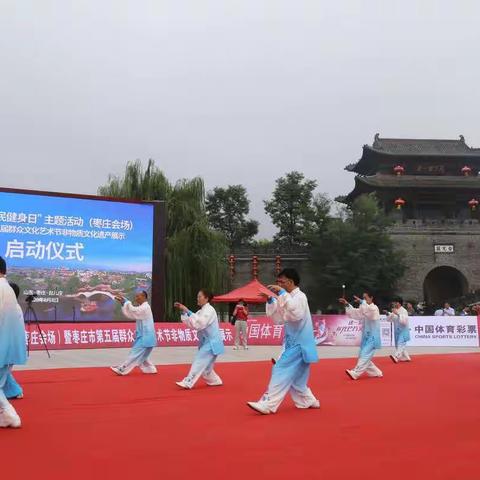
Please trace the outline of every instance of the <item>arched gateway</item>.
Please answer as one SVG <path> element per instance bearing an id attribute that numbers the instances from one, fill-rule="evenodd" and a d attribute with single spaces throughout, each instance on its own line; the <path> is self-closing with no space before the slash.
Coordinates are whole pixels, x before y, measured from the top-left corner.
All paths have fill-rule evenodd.
<path id="1" fill-rule="evenodd" d="M 423 286 L 425 300 L 429 303 L 439 305 L 448 299 L 460 297 L 464 295 L 468 292 L 468 282 L 465 276 L 456 268 L 449 266 L 441 266 L 435 268 L 429 272 L 425 278 Z"/>

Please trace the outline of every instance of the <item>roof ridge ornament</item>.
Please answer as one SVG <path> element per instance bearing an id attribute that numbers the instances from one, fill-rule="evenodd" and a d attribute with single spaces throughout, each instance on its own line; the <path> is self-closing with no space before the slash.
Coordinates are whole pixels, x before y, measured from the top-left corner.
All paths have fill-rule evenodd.
<path id="1" fill-rule="evenodd" d="M 381 145 L 379 133 L 376 133 L 374 137 L 374 141 L 372 145 L 373 148 L 382 149 L 382 145 Z"/>

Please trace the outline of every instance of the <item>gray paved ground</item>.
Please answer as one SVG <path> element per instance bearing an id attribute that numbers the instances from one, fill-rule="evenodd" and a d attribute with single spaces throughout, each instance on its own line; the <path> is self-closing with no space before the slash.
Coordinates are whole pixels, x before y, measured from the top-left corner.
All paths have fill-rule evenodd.
<path id="1" fill-rule="evenodd" d="M 112 348 L 108 349 L 51 351 L 52 358 L 49 359 L 44 351 L 36 351 L 31 353 L 28 364 L 15 369 L 40 369 L 63 368 L 92 367 L 104 367 L 121 363 L 128 353 L 128 349 Z M 226 347 L 226 353 L 218 358 L 218 362 L 235 362 L 268 360 L 279 355 L 280 347 L 253 346 L 247 351 L 242 350 L 234 351 L 232 347 Z M 187 364 L 191 362 L 196 350 L 196 347 L 165 347 L 155 349 L 151 357 L 153 363 L 158 365 L 179 364 Z M 322 347 L 318 349 L 320 358 L 344 358 L 357 357 L 358 347 Z M 412 347 L 408 349 L 411 355 L 453 353 L 480 353 L 480 348 L 442 348 Z M 376 355 L 385 356 L 393 352 L 393 348 L 383 348 Z"/>

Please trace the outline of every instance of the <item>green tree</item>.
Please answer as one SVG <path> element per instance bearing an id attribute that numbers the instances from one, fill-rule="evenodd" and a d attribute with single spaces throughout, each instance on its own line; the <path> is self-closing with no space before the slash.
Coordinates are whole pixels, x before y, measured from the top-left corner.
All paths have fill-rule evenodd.
<path id="1" fill-rule="evenodd" d="M 404 273 L 405 266 L 401 252 L 397 251 L 387 231 L 387 227 L 390 223 L 374 195 L 362 195 L 355 200 L 351 207 L 346 209 L 342 217 L 331 220 L 312 245 L 310 266 L 312 275 L 315 280 L 310 291 L 311 300 L 317 306 L 324 308 L 336 303 L 342 292 L 342 284 L 346 285 L 347 295 L 359 295 L 367 288 L 373 290 L 379 302 L 384 301 L 394 293 L 396 282 Z"/>
<path id="2" fill-rule="evenodd" d="M 207 193 L 206 206 L 209 223 L 216 230 L 224 234 L 230 247 L 233 248 L 251 244 L 253 238 L 258 232 L 258 221 L 245 218 L 249 211 L 249 202 L 245 187 L 241 185 L 229 185 L 227 188 L 217 187 L 211 192 Z"/>
<path id="3" fill-rule="evenodd" d="M 316 180 L 308 180 L 299 172 L 294 171 L 276 180 L 276 186 L 271 200 L 265 201 L 265 211 L 271 218 L 274 225 L 279 229 L 274 238 L 275 243 L 281 247 L 287 248 L 308 246 L 324 226 L 329 217 L 330 209 L 330 200 L 322 194 L 314 194 L 317 184 Z"/>
<path id="4" fill-rule="evenodd" d="M 226 286 L 227 278 L 226 258 L 227 247 L 224 235 L 209 228 L 205 205 L 205 191 L 202 178 L 184 179 L 171 184 L 160 169 L 156 167 L 153 160 L 149 160 L 147 168 L 143 169 L 141 161 L 128 162 L 124 177 L 110 176 L 106 185 L 100 187 L 98 191 L 100 195 L 121 198 L 141 200 L 162 200 L 166 202 L 167 210 L 167 221 L 165 306 L 166 320 L 179 319 L 173 307 L 174 301 L 179 300 L 192 307 L 196 305 L 196 296 L 198 289 L 203 287 L 215 291 L 223 291 Z"/>

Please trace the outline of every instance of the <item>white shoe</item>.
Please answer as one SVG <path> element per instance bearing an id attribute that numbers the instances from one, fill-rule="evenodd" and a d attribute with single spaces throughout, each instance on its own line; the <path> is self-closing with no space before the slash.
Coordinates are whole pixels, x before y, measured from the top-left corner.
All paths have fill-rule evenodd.
<path id="1" fill-rule="evenodd" d="M 0 428 L 17 428 L 21 427 L 21 420 L 14 408 L 10 403 L 6 407 L 0 410 Z"/>
<path id="2" fill-rule="evenodd" d="M 126 373 L 119 367 L 118 367 L 113 366 L 109 368 L 115 373 L 120 376 L 124 376 L 128 374 Z"/>
<path id="3" fill-rule="evenodd" d="M 238 346 L 234 346 L 233 349 L 234 350 L 239 350 L 239 347 Z"/>
<path id="4" fill-rule="evenodd" d="M 223 382 L 222 380 L 218 380 L 218 381 L 207 383 L 206 381 L 207 386 L 223 386 Z"/>
<path id="5" fill-rule="evenodd" d="M 157 370 L 155 366 L 154 365 L 151 365 L 147 366 L 142 366 L 140 367 L 141 371 L 145 374 L 156 374 L 157 372 Z"/>
<path id="6" fill-rule="evenodd" d="M 263 415 L 267 415 L 273 412 L 261 402 L 247 402 L 247 405 L 254 410 Z"/>
<path id="7" fill-rule="evenodd" d="M 178 387 L 185 389 L 192 389 L 192 386 L 189 385 L 182 380 L 183 381 L 175 382 Z"/>
<path id="8" fill-rule="evenodd" d="M 345 370 L 346 374 L 353 380 L 357 380 L 359 377 L 358 373 L 357 375 L 353 370 L 346 369 L 348 370 Z"/>
<path id="9" fill-rule="evenodd" d="M 303 406 L 297 406 L 297 408 L 302 409 L 319 409 L 320 407 L 320 403 L 318 399 L 317 399 L 310 405 L 305 407 Z"/>
<path id="10" fill-rule="evenodd" d="M 243 350 L 247 350 L 250 348 L 247 346 L 242 347 L 245 349 Z"/>
<path id="11" fill-rule="evenodd" d="M 390 355 L 391 360 L 395 363 L 398 363 L 399 362 L 398 358 L 394 355 Z"/>
<path id="12" fill-rule="evenodd" d="M 367 374 L 369 377 L 374 378 L 383 378 L 383 373 L 381 372 L 379 373 L 371 374 Z"/>

